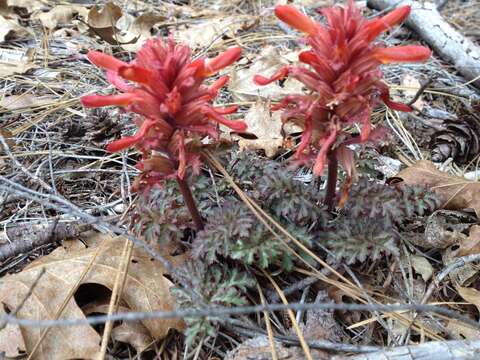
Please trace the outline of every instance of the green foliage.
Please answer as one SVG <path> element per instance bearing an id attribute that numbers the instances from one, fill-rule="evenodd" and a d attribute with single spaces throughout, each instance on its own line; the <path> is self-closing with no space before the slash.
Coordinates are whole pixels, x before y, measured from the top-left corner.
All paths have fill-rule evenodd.
<path id="1" fill-rule="evenodd" d="M 196 261 L 188 264 L 184 270 L 190 275 L 191 289 L 202 297 L 203 304 L 209 306 L 236 306 L 243 305 L 247 303 L 246 299 L 244 295 L 248 287 L 254 286 L 255 282 L 247 273 L 230 267 L 226 264 L 220 264 L 210 265 L 200 261 Z M 197 339 L 207 336 L 214 336 L 217 328 L 224 319 L 211 315 L 213 316 L 185 318 L 187 328 L 185 333 L 188 344 L 192 344 Z M 180 287 L 176 287 L 171 290 L 175 296 L 180 307 L 193 310 L 202 308 L 202 304 L 196 299 L 192 299 L 189 293 Z"/>
<path id="2" fill-rule="evenodd" d="M 398 239 L 396 232 L 385 226 L 384 222 L 368 218 L 352 218 L 341 216 L 334 223 L 329 231 L 320 235 L 325 245 L 330 251 L 331 261 L 344 261 L 348 264 L 352 264 L 358 261 L 363 262 L 370 260 L 374 261 L 378 259 L 383 255 L 398 255 L 399 251 L 397 243 Z"/>
<path id="3" fill-rule="evenodd" d="M 289 249 L 264 226 L 247 207 L 243 202 L 233 201 L 225 204 L 214 212 L 204 230 L 198 233 L 193 243 L 193 256 L 197 259 L 204 261 L 210 264 L 216 262 L 222 262 L 219 256 L 238 261 L 246 265 L 255 265 L 266 268 L 273 264 L 277 264 L 286 270 L 292 270 L 294 256 Z M 296 228 L 298 239 L 308 246 L 312 246 L 312 236 L 307 234 L 303 228 Z"/>
<path id="4" fill-rule="evenodd" d="M 413 187 L 405 186 L 385 185 L 367 181 L 366 179 L 361 179 L 357 184 L 353 186 L 349 193 L 349 199 L 346 208 L 350 218 L 365 218 L 382 219 L 389 225 L 399 224 L 406 219 L 415 215 L 422 216 L 436 209 L 440 204 L 439 198 L 432 192 L 424 188 L 417 186 Z"/>
<path id="5" fill-rule="evenodd" d="M 189 293 L 175 287 L 174 292 L 181 308 L 198 309 L 205 305 L 237 306 L 246 303 L 246 290 L 255 284 L 247 272 L 250 267 L 272 268 L 290 271 L 297 260 L 290 247 L 306 261 L 312 260 L 281 234 L 281 240 L 271 233 L 243 202 L 238 199 L 226 180 L 219 176 L 204 172 L 189 181 L 200 211 L 205 220 L 205 229 L 195 234 L 192 230 L 192 221 L 175 182 L 169 182 L 161 189 L 153 191 L 148 198 L 141 198 L 137 205 L 133 223 L 134 231 L 151 242 L 185 241 L 190 239 L 185 234 L 194 234 L 191 246 L 192 260 L 185 272 L 190 275 L 191 287 L 203 300 L 189 298 Z M 295 179 L 295 172 L 288 170 L 278 162 L 263 158 L 253 153 L 228 153 L 221 154 L 221 160 L 237 184 L 258 204 L 280 224 L 305 245 L 321 256 L 326 249 L 329 262 L 343 261 L 349 264 L 378 260 L 385 256 L 398 255 L 399 232 L 403 223 L 413 216 L 422 216 L 434 210 L 440 203 L 434 194 L 420 187 L 393 186 L 380 184 L 362 179 L 352 187 L 346 206 L 336 217 L 323 207 L 323 192 L 319 190 L 317 181 L 307 184 Z M 186 333 L 189 344 L 206 336 L 214 336 L 223 319 L 213 316 L 186 319 L 188 327 Z"/>
<path id="6" fill-rule="evenodd" d="M 314 184 L 305 184 L 294 179 L 294 173 L 281 169 L 274 172 L 267 173 L 260 178 L 256 184 L 259 193 L 257 199 L 260 204 L 268 211 L 288 224 L 292 224 L 299 228 L 309 229 L 309 231 L 318 230 L 325 227 L 326 223 L 330 216 L 326 208 L 322 203 L 323 200 L 321 194 Z"/>
<path id="7" fill-rule="evenodd" d="M 142 236 L 147 242 L 154 243 L 165 244 L 171 241 L 177 242 L 183 239 L 185 230 L 189 227 L 191 219 L 190 215 L 186 207 L 184 206 L 182 196 L 177 190 L 173 182 L 166 182 L 165 186 L 160 189 L 153 189 L 148 195 L 144 194 L 140 195 L 135 208 L 131 226 L 134 233 L 138 236 Z"/>
<path id="8" fill-rule="evenodd" d="M 440 204 L 439 198 L 433 193 L 422 187 L 416 187 L 384 185 L 362 179 L 357 184 L 353 186 L 349 194 L 349 199 L 341 215 L 331 224 L 329 229 L 319 236 L 330 253 L 333 261 L 343 260 L 350 264 L 357 262 L 363 262 L 367 260 L 377 260 L 383 255 L 398 255 L 399 226 L 408 219 L 416 215 L 423 216 L 435 210 Z"/>
<path id="9" fill-rule="evenodd" d="M 180 241 L 185 237 L 185 233 L 192 225 L 191 216 L 185 204 L 182 196 L 175 181 L 165 181 L 161 188 L 154 188 L 148 193 L 140 194 L 131 218 L 131 229 L 137 236 L 142 237 L 148 242 L 153 243 L 165 244 L 169 242 L 176 242 Z M 212 201 L 212 196 L 207 189 L 211 189 L 208 177 L 200 176 L 195 181 L 191 181 L 193 193 L 198 202 L 199 210 L 202 214 L 208 215 L 214 205 Z"/>

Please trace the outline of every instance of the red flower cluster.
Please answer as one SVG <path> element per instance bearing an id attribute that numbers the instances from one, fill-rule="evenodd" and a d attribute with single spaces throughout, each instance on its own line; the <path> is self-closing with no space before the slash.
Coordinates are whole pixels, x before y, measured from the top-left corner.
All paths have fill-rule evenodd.
<path id="1" fill-rule="evenodd" d="M 387 85 L 381 81 L 382 75 L 379 65 L 389 63 L 426 61 L 431 55 L 431 51 L 427 48 L 419 46 L 408 46 L 386 47 L 372 41 L 378 36 L 404 20 L 410 12 L 410 6 L 403 6 L 382 17 L 370 20 L 363 17 L 353 1 L 349 1 L 346 7 L 321 8 L 317 11 L 327 19 L 325 26 L 305 15 L 292 6 L 276 6 L 275 15 L 282 21 L 307 35 L 305 41 L 311 48 L 299 53 L 299 61 L 309 66 L 286 66 L 268 79 L 258 74 L 253 80 L 259 85 L 265 85 L 290 75 L 303 83 L 309 90 L 308 94 L 292 94 L 273 107 L 272 110 L 285 109 L 282 118 L 283 122 L 294 121 L 304 129 L 300 143 L 296 152 L 296 158 L 303 162 L 314 160 L 314 174 L 322 175 L 329 151 L 337 149 L 338 158 L 347 169 L 353 166 L 353 155 L 344 145 L 363 142 L 373 139 L 375 133 L 371 131 L 370 114 L 372 108 L 382 101 L 390 108 L 401 111 L 412 111 L 409 106 L 392 102 L 389 97 L 389 91 Z M 360 137 L 353 137 L 344 130 L 356 123 L 362 125 Z"/>
<path id="2" fill-rule="evenodd" d="M 198 171 L 200 163 L 198 148 L 203 138 L 208 135 L 214 138 L 218 138 L 218 124 L 222 124 L 240 133 L 246 130 L 246 124 L 240 121 L 227 120 L 223 115 L 233 113 L 238 109 L 234 106 L 226 108 L 213 108 L 212 103 L 218 92 L 229 80 L 228 76 L 222 76 L 209 87 L 204 84 L 204 80 L 237 60 L 241 57 L 241 49 L 237 47 L 228 50 L 212 59 L 201 58 L 192 61 L 190 47 L 177 44 L 171 36 L 166 43 L 159 39 L 148 40 L 138 53 L 134 61 L 127 63 L 100 52 L 90 51 L 87 56 L 91 62 L 106 70 L 107 79 L 122 93 L 108 96 L 94 95 L 81 97 L 82 104 L 87 107 L 120 106 L 127 110 L 141 115 L 136 121 L 138 129 L 135 135 L 122 138 L 108 145 L 107 150 L 114 152 L 133 146 L 137 147 L 143 154 L 143 161 L 137 165 L 143 172 L 136 185 L 149 187 L 166 178 L 177 176 L 183 180 L 187 167 L 192 167 L 194 171 Z"/>

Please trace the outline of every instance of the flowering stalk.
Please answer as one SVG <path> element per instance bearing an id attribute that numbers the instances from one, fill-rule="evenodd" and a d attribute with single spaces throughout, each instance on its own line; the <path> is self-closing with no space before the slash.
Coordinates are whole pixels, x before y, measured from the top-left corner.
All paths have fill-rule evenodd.
<path id="1" fill-rule="evenodd" d="M 192 60 L 190 47 L 184 45 L 176 44 L 172 36 L 165 42 L 160 39 L 148 40 L 139 51 L 135 60 L 127 63 L 98 51 L 90 51 L 87 56 L 92 63 L 106 70 L 106 78 L 121 93 L 112 95 L 88 95 L 81 98 L 82 105 L 89 107 L 118 106 L 141 116 L 134 119 L 138 129 L 134 136 L 126 136 L 109 144 L 106 149 L 112 153 L 134 146 L 142 153 L 142 160 L 136 165 L 142 174 L 134 181 L 134 190 L 146 190 L 166 179 L 176 179 L 197 229 L 204 227 L 185 177 L 188 169 L 192 169 L 194 175 L 199 173 L 201 162 L 200 151 L 203 139 L 207 136 L 217 140 L 219 136 L 218 125 L 222 124 L 237 132 L 246 131 L 246 124 L 241 121 L 228 120 L 224 115 L 235 113 L 238 107 L 219 108 L 212 105 L 219 91 L 229 80 L 228 76 L 221 76 L 209 86 L 204 84 L 205 80 L 236 61 L 241 57 L 241 49 L 237 47 L 231 48 L 211 60 L 203 58 Z"/>
<path id="2" fill-rule="evenodd" d="M 282 122 L 292 121 L 303 127 L 302 137 L 295 154 L 296 163 L 311 164 L 315 175 L 319 176 L 323 174 L 325 164 L 329 163 L 326 203 L 332 206 L 335 194 L 338 162 L 345 168 L 349 180 L 354 172 L 353 153 L 346 145 L 376 140 L 383 134 L 381 129 L 372 130 L 370 115 L 372 109 L 382 103 L 395 110 L 402 111 L 412 111 L 410 106 L 390 101 L 388 87 L 382 80 L 381 64 L 427 61 L 432 52 L 427 48 L 414 45 L 389 47 L 373 42 L 379 35 L 400 23 L 409 15 L 410 6 L 402 6 L 383 16 L 372 20 L 364 18 L 352 0 L 344 7 L 338 6 L 318 9 L 318 12 L 326 18 L 325 26 L 305 15 L 294 7 L 286 5 L 275 6 L 275 14 L 282 21 L 306 35 L 305 42 L 310 47 L 299 54 L 299 61 L 304 66 L 294 65 L 284 67 L 268 78 L 258 74 L 253 79 L 259 85 L 265 85 L 290 76 L 302 82 L 308 90 L 308 94 L 291 94 L 274 106 L 272 110 L 283 109 Z M 346 131 L 354 124 L 358 124 L 361 129 L 359 136 Z"/>

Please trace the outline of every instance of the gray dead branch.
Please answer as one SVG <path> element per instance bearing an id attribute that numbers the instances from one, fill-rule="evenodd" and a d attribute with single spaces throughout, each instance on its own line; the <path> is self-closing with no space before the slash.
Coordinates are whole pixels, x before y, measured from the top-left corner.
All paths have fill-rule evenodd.
<path id="1" fill-rule="evenodd" d="M 331 360 L 425 360 L 429 359 L 442 360 L 472 360 L 480 358 L 480 340 L 475 341 L 456 341 L 430 342 L 418 345 L 404 346 L 388 350 L 352 356 L 335 356 Z"/>
<path id="2" fill-rule="evenodd" d="M 0 234 L 0 243 L 8 242 L 0 246 L 0 262 L 19 254 L 27 252 L 37 247 L 50 243 L 58 242 L 63 240 L 77 237 L 87 229 L 85 225 L 81 225 L 77 223 L 60 223 L 56 220 L 46 225 L 40 225 L 24 224 L 7 228 L 3 234 Z"/>
<path id="3" fill-rule="evenodd" d="M 475 80 L 471 83 L 480 89 L 480 48 L 453 28 L 450 24 L 447 23 L 437 9 L 435 4 L 428 2 L 422 4 L 416 1 L 406 0 L 402 1 L 394 0 L 368 0 L 368 6 L 381 10 L 397 7 L 403 5 L 410 5 L 412 9 L 411 13 L 405 23 L 412 29 L 444 60 L 454 65 L 457 71 L 464 76 L 467 81 Z"/>

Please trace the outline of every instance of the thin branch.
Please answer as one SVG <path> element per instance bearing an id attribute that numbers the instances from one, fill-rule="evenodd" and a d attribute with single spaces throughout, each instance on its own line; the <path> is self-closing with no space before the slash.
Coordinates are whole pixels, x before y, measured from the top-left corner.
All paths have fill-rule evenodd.
<path id="1" fill-rule="evenodd" d="M 91 227 L 87 225 L 81 225 L 70 222 L 68 223 L 58 223 L 58 219 L 56 219 L 47 226 L 39 226 L 28 224 L 23 224 L 6 229 L 6 235 L 12 242 L 0 246 L 0 263 L 11 257 L 17 256 L 18 254 L 25 253 L 35 248 L 46 244 L 58 242 L 66 239 L 79 237 L 77 236 Z M 29 236 L 25 236 L 28 232 Z"/>
<path id="2" fill-rule="evenodd" d="M 303 310 L 304 311 L 324 309 L 324 310 L 353 311 L 368 311 L 393 312 L 413 310 L 422 313 L 434 313 L 458 320 L 466 324 L 475 329 L 480 330 L 480 323 L 455 311 L 435 305 L 403 304 L 394 305 L 338 303 L 291 303 L 287 304 L 273 304 L 237 307 L 223 307 L 211 306 L 200 309 L 184 309 L 172 311 L 136 312 L 117 313 L 112 315 L 106 315 L 92 316 L 81 319 L 67 319 L 57 320 L 39 319 L 35 320 L 31 319 L 20 319 L 10 314 L 0 316 L 0 321 L 5 321 L 8 323 L 37 328 L 50 327 L 63 327 L 89 325 L 103 324 L 109 321 L 135 321 L 157 319 L 165 319 L 195 317 L 223 317 L 256 313 L 267 311 Z M 226 318 L 225 322 L 230 322 Z"/>
<path id="3" fill-rule="evenodd" d="M 320 349 L 343 352 L 362 353 L 366 353 L 378 351 L 382 348 L 376 346 L 358 345 L 342 343 L 337 343 L 325 340 L 312 340 L 306 339 L 307 344 L 313 349 Z M 263 329 L 257 328 L 253 329 L 242 326 L 236 325 L 227 326 L 236 332 L 246 336 L 253 337 L 260 335 L 265 335 L 266 333 Z M 275 339 L 279 340 L 285 344 L 294 345 L 299 345 L 299 340 L 296 336 L 278 335 L 274 335 Z"/>
<path id="4" fill-rule="evenodd" d="M 399 347 L 395 348 L 381 350 L 377 352 L 353 356 L 334 356 L 331 360 L 423 360 L 427 359 L 444 360 L 456 360 L 477 359 L 480 349 L 480 340 L 470 341 L 438 341 Z"/>

